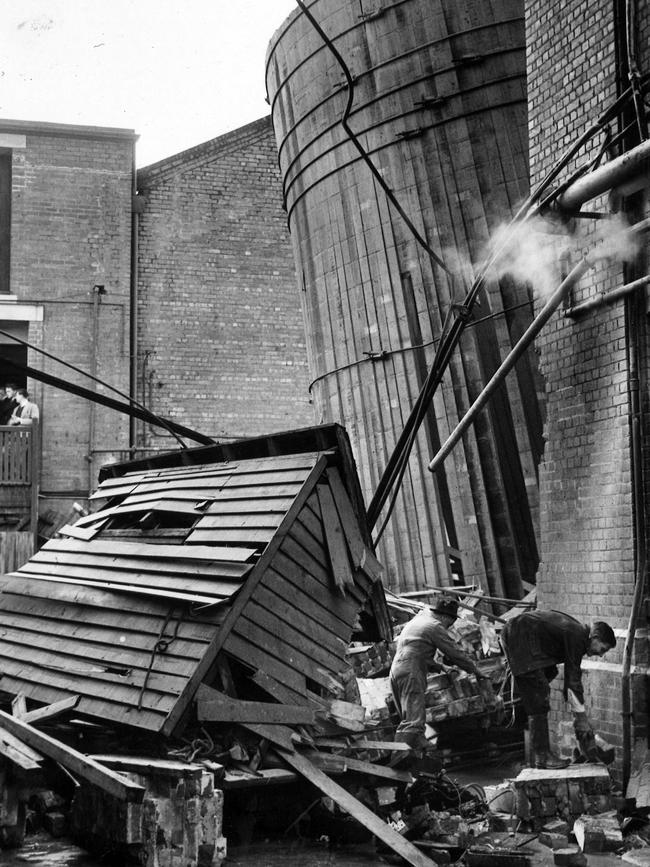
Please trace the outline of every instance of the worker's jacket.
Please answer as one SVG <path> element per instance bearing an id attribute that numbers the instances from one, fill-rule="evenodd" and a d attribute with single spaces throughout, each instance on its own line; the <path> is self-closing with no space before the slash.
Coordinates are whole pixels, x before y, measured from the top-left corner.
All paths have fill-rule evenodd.
<path id="1" fill-rule="evenodd" d="M 589 636 L 589 628 L 570 616 L 561 612 L 536 610 L 518 615 L 504 626 L 501 638 L 514 677 L 536 670 L 552 668 L 559 664 L 564 664 L 564 696 L 566 701 L 569 688 L 580 702 L 584 703 L 584 696 L 581 673 L 581 660 L 588 650 Z"/>
<path id="2" fill-rule="evenodd" d="M 477 673 L 477 667 L 474 661 L 465 654 L 428 607 L 420 611 L 404 626 L 397 640 L 396 652 L 391 667 L 391 674 L 408 668 L 412 671 L 418 670 L 425 674 L 429 665 L 433 663 L 437 649 L 453 664 L 468 672 Z"/>

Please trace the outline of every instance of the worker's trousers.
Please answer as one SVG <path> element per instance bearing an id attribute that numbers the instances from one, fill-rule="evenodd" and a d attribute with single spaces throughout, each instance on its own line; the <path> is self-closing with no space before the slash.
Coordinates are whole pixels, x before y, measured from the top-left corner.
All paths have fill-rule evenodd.
<path id="1" fill-rule="evenodd" d="M 391 669 L 390 681 L 393 699 L 402 720 L 397 729 L 397 734 L 407 734 L 420 735 L 424 738 L 426 720 L 425 713 L 425 694 L 427 683 L 426 671 L 422 671 L 418 667 L 405 664 Z"/>

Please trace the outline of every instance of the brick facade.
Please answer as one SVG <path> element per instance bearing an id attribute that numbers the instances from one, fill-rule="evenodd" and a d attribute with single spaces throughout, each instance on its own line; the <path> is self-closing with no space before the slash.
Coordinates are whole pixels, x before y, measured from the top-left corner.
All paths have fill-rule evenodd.
<path id="1" fill-rule="evenodd" d="M 0 121 L 0 148 L 11 153 L 10 292 L 0 296 L 0 321 L 13 327 L 33 345 L 86 371 L 96 370 L 96 375 L 123 391 L 128 391 L 130 244 L 134 133 L 130 130 L 113 130 L 53 124 Z M 41 510 L 68 514 L 73 499 L 82 498 L 96 483 L 98 465 L 119 455 L 128 444 L 128 422 L 112 411 L 92 407 L 82 398 L 30 381 L 27 385 L 41 412 L 43 455 L 41 479 Z M 91 381 L 30 349 L 27 360 L 30 365 L 91 388 Z M 101 298 L 93 287 L 104 286 Z M 2 373 L 3 382 L 14 377 Z M 30 318 L 35 308 L 39 315 Z"/>
<path id="2" fill-rule="evenodd" d="M 144 203 L 139 219 L 138 286 L 139 399 L 155 412 L 219 439 L 256 435 L 313 424 L 314 420 L 310 397 L 303 321 L 281 191 L 276 152 L 270 118 L 265 118 L 139 171 L 138 188 Z M 169 436 L 152 427 L 141 427 L 140 444 L 146 447 L 171 446 Z"/>
<path id="3" fill-rule="evenodd" d="M 631 374 L 632 332 L 639 332 L 642 422 L 647 425 L 647 333 L 645 313 L 634 308 L 634 302 L 621 300 L 571 319 L 558 311 L 537 340 L 547 397 L 546 447 L 540 471 L 542 551 L 537 585 L 540 607 L 563 609 L 585 622 L 595 619 L 607 620 L 620 635 L 617 649 L 601 662 L 586 663 L 587 701 L 595 725 L 611 743 L 621 746 L 621 661 L 635 581 L 635 534 L 631 442 Z M 588 4 L 572 0 L 526 0 L 531 182 L 533 189 L 562 155 L 617 96 L 617 62 L 615 4 L 601 0 Z M 585 276 L 573 290 L 573 304 L 624 284 L 636 275 L 616 257 L 602 262 Z M 567 242 L 572 251 L 567 267 L 576 263 L 582 250 L 592 248 L 604 224 L 587 219 L 579 220 Z M 645 697 L 636 690 L 633 740 L 644 739 L 646 727 Z M 578 154 L 568 171 L 596 156 L 604 137 L 600 134 Z M 586 205 L 584 210 L 610 212 L 614 202 L 605 196 Z M 645 664 L 645 638 L 634 657 L 637 664 Z M 558 690 L 555 705 L 557 722 L 563 714 Z M 559 261 L 555 278 L 558 284 L 562 275 Z M 642 616 L 639 628 L 647 626 Z"/>

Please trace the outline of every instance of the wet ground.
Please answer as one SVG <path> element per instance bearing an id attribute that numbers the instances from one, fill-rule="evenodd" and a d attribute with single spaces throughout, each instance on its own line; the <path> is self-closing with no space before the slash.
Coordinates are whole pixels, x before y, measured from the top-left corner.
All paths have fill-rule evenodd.
<path id="1" fill-rule="evenodd" d="M 230 847 L 224 867 L 376 867 L 380 865 L 405 863 L 394 857 L 379 854 L 371 842 L 330 849 L 326 840 L 320 843 L 297 839 L 257 842 L 246 847 Z M 12 852 L 0 852 L 0 867 L 109 867 L 111 861 L 90 855 L 69 841 L 63 839 L 55 840 L 43 833 L 27 837 L 23 849 Z M 511 755 L 495 762 L 449 771 L 449 776 L 459 785 L 476 784 L 480 786 L 492 785 L 516 776 L 522 765 L 523 756 Z M 534 850 L 533 867 L 550 867 L 554 863 L 552 853 L 527 835 L 509 835 L 505 832 L 498 844 L 506 848 L 522 845 Z M 589 867 L 622 867 L 621 858 L 613 855 L 589 855 Z M 117 867 L 125 867 L 122 861 Z"/>

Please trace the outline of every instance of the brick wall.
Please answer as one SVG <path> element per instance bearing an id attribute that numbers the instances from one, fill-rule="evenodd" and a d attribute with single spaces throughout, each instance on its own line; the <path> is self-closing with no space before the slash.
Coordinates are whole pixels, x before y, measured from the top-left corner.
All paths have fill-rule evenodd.
<path id="1" fill-rule="evenodd" d="M 588 663 L 586 670 L 587 700 L 596 726 L 611 742 L 621 745 L 621 653 L 630 613 L 635 576 L 635 543 L 631 467 L 628 377 L 629 322 L 623 300 L 571 320 L 558 311 L 537 340 L 547 395 L 546 448 L 540 469 L 542 550 L 538 581 L 539 606 L 564 610 L 584 621 L 605 619 L 619 632 L 619 647 L 601 663 Z M 614 3 L 602 0 L 586 4 L 577 0 L 526 0 L 527 24 L 531 186 L 538 184 L 559 157 L 617 96 Z M 630 274 L 618 260 L 602 261 L 579 282 L 572 295 L 575 303 L 623 284 Z M 594 220 L 579 220 L 568 243 L 573 252 L 568 265 L 575 264 L 582 248 L 591 248 L 603 226 Z M 604 139 L 598 135 L 569 166 L 569 171 L 595 155 Z M 643 736 L 647 717 L 637 694 L 635 720 L 637 737 Z M 605 196 L 586 205 L 586 210 L 608 212 L 612 203 Z M 555 721 L 567 715 L 557 691 L 555 698 Z M 636 318 L 644 330 L 645 316 Z M 563 275 L 558 262 L 556 281 Z"/>
<path id="2" fill-rule="evenodd" d="M 310 400 L 304 330 L 291 248 L 286 223 L 274 138 L 269 117 L 265 118 L 138 172 L 138 189 L 145 206 L 139 218 L 138 289 L 138 326 L 140 381 L 140 400 L 155 412 L 222 440 L 314 424 Z M 154 428 L 142 426 L 139 443 L 149 447 L 174 446 L 174 442 Z"/>
<path id="3" fill-rule="evenodd" d="M 25 135 L 25 146 L 12 149 L 11 291 L 18 304 L 43 304 L 43 321 L 30 323 L 29 339 L 35 346 L 89 372 L 95 363 L 96 375 L 123 391 L 128 391 L 128 347 L 132 171 L 134 135 L 132 131 L 85 128 L 53 124 L 26 123 L 22 126 L 0 121 L 0 132 Z M 128 446 L 128 423 L 124 417 L 99 407 L 92 411 L 89 402 L 52 387 L 29 381 L 29 389 L 41 409 L 43 454 L 41 485 L 43 509 L 66 513 L 75 498 L 79 499 L 96 484 L 98 465 Z M 89 380 L 31 350 L 27 363 L 90 388 Z M 100 284 L 106 288 L 100 304 L 95 306 L 93 286 Z M 92 329 L 96 307 L 97 327 Z M 115 450 L 111 456 L 100 450 Z M 94 425 L 93 445 L 89 439 Z"/>

